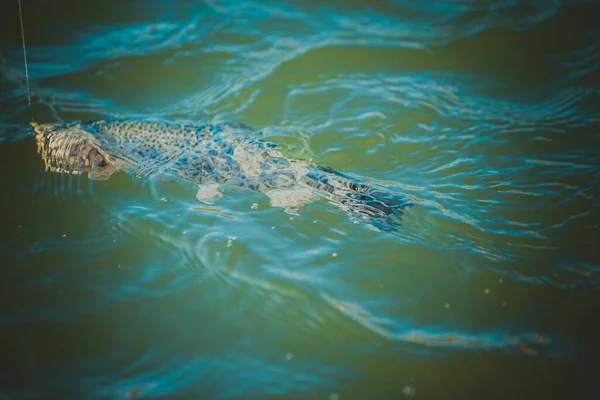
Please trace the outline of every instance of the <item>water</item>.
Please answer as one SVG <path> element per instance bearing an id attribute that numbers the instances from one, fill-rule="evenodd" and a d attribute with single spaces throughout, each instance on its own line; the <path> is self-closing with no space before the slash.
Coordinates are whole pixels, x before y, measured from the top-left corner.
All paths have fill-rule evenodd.
<path id="1" fill-rule="evenodd" d="M 260 399 L 271 398 L 372 399 L 597 398 L 599 285 L 600 111 L 597 6 L 590 1 L 308 1 L 108 1 L 98 2 L 22 0 L 33 100 L 29 107 L 24 82 L 17 0 L 3 6 L 0 160 L 2 180 L 0 310 L 0 399 L 160 398 Z M 414 200 L 398 233 L 376 233 L 325 202 L 312 203 L 298 217 L 270 207 L 266 196 L 234 190 L 212 206 L 197 202 L 194 189 L 179 182 L 137 179 L 121 173 L 102 183 L 45 173 L 27 122 L 55 120 L 49 104 L 65 119 L 128 117 L 200 122 L 238 121 L 258 127 L 288 154 L 393 186 Z"/>

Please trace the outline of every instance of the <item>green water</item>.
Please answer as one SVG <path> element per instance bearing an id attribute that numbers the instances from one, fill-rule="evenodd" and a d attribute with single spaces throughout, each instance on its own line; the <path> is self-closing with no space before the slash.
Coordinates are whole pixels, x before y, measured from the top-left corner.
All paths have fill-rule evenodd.
<path id="1" fill-rule="evenodd" d="M 352 1 L 323 3 L 311 1 L 161 1 L 49 2 L 22 0 L 32 104 L 27 102 L 17 0 L 2 8 L 0 130 L 1 214 L 0 271 L 0 399 L 164 398 L 217 399 L 530 399 L 597 399 L 599 286 L 600 104 L 597 9 L 592 1 Z M 102 182 L 45 172 L 28 123 L 54 121 L 52 107 L 65 121 L 117 117 L 184 121 L 192 123 L 231 121 L 253 125 L 286 154 L 391 186 L 414 200 L 396 233 L 373 232 L 326 201 L 311 203 L 296 217 L 270 206 L 267 196 L 231 189 L 214 205 L 199 203 L 195 186 L 161 179 L 140 180 L 121 172 Z"/>

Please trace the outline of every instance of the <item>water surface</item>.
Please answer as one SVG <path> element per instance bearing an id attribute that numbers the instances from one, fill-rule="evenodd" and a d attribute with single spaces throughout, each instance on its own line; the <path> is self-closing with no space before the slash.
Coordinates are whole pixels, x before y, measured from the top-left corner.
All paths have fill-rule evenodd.
<path id="1" fill-rule="evenodd" d="M 154 398 L 251 399 L 280 398 L 367 399 L 597 398 L 599 285 L 600 105 L 597 6 L 591 1 L 313 1 L 107 1 L 99 2 L 22 0 L 32 103 L 27 102 L 17 1 L 3 8 L 0 156 L 2 187 L 0 282 L 0 397 L 11 399 Z M 269 206 L 268 197 L 242 191 L 228 191 L 223 199 L 210 206 L 197 202 L 194 188 L 180 182 L 138 179 L 121 173 L 102 183 L 44 172 L 28 122 L 52 122 L 57 116 L 64 119 L 149 118 L 197 123 L 231 121 L 253 125 L 290 155 L 390 185 L 413 199 L 399 231 L 388 235 L 354 223 L 340 210 L 323 201 L 306 206 L 299 217 Z"/>

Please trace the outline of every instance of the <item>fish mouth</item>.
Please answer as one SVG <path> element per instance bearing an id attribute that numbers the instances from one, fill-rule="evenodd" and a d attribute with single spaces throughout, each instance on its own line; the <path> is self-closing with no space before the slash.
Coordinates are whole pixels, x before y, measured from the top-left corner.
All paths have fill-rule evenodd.
<path id="1" fill-rule="evenodd" d="M 101 180 L 107 179 L 116 171 L 116 167 L 112 162 L 107 152 L 102 149 L 100 144 L 94 136 L 82 129 L 76 124 L 67 124 L 59 122 L 38 124 L 32 121 L 31 125 L 36 134 L 37 150 L 45 164 L 46 171 L 76 175 L 81 175 L 87 172 L 90 179 Z"/>

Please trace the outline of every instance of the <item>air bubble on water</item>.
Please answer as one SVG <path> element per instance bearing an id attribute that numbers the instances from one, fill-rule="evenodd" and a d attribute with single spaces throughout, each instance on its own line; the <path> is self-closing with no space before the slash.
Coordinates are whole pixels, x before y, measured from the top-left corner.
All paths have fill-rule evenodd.
<path id="1" fill-rule="evenodd" d="M 445 308 L 450 308 L 450 303 L 445 303 Z"/>
<path id="2" fill-rule="evenodd" d="M 62 236 L 63 238 L 67 236 L 68 235 L 64 234 Z"/>
<path id="3" fill-rule="evenodd" d="M 293 217 L 289 217 L 290 220 L 293 220 Z"/>
<path id="4" fill-rule="evenodd" d="M 238 239 L 237 238 L 236 236 L 229 236 L 228 239 L 227 243 L 227 247 L 231 247 L 234 240 Z"/>
<path id="5" fill-rule="evenodd" d="M 332 252 L 332 257 L 334 257 L 334 258 L 338 256 L 338 254 L 334 252 L 333 254 Z"/>
<path id="6" fill-rule="evenodd" d="M 252 210 L 257 210 L 258 208 L 258 203 L 253 203 L 251 207 Z"/>
<path id="7" fill-rule="evenodd" d="M 275 226 L 272 226 L 271 229 L 274 230 L 275 228 Z"/>
<path id="8" fill-rule="evenodd" d="M 166 198 L 161 198 L 161 202 L 166 202 L 169 200 Z"/>

